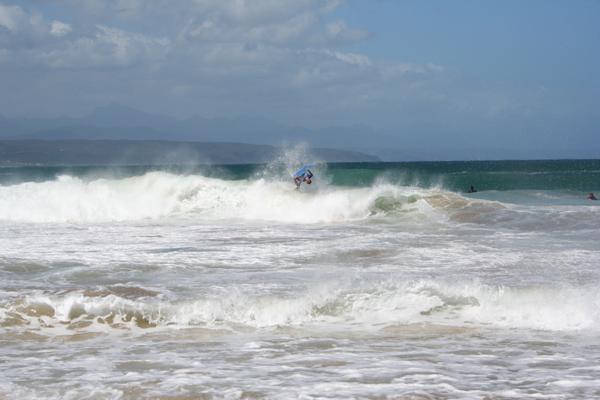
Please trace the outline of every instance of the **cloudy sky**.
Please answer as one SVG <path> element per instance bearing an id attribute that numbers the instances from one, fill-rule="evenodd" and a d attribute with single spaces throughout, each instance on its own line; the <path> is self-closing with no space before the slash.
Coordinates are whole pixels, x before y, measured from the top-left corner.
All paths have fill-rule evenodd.
<path id="1" fill-rule="evenodd" d="M 448 146 L 587 149 L 600 146 L 600 0 L 411 1 L 387 0 L 0 0 L 0 114 L 8 117 L 82 116 L 97 107 L 115 102 L 149 112 L 179 117 L 255 116 L 268 118 L 285 125 L 311 127 L 366 125 L 392 138 L 398 146 Z"/>

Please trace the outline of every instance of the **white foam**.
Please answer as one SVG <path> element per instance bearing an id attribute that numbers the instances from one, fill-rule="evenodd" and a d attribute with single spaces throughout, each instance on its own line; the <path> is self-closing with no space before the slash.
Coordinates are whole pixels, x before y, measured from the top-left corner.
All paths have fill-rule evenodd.
<path id="1" fill-rule="evenodd" d="M 307 187 L 308 192 L 297 192 L 291 182 L 264 179 L 231 181 L 195 175 L 177 175 L 164 172 L 151 172 L 141 176 L 119 179 L 102 179 L 88 180 L 64 175 L 53 181 L 24 183 L 10 186 L 0 186 L 0 220 L 35 222 L 95 222 L 136 220 L 178 215 L 184 213 L 191 213 L 210 218 L 237 218 L 253 220 L 312 223 L 323 222 L 339 222 L 363 219 L 383 210 L 377 208 L 377 199 L 387 196 L 400 205 L 407 205 L 409 196 L 426 194 L 424 190 L 416 188 L 403 188 L 385 184 L 362 188 L 344 188 L 323 186 L 316 190 Z"/>
<path id="2" fill-rule="evenodd" d="M 167 301 L 160 297 L 131 300 L 114 295 L 99 297 L 89 297 L 77 292 L 63 295 L 31 295 L 23 301 L 1 307 L 0 320 L 7 317 L 7 311 L 15 313 L 24 305 L 47 305 L 55 311 L 53 316 L 44 318 L 64 323 L 76 321 L 81 318 L 88 320 L 111 315 L 119 322 L 129 322 L 135 327 L 136 319 L 160 327 L 208 326 L 219 327 L 240 324 L 257 328 L 312 324 L 331 326 L 353 325 L 355 329 L 369 330 L 376 326 L 398 325 L 420 323 L 442 324 L 458 326 L 488 326 L 512 329 L 530 329 L 556 331 L 600 330 L 600 297 L 593 288 L 517 288 L 494 287 L 473 283 L 460 285 L 426 281 L 416 281 L 407 283 L 350 283 L 331 282 L 289 297 L 253 294 L 232 288 L 227 295 L 214 295 L 192 300 Z M 37 326 L 40 318 L 23 315 Z"/>

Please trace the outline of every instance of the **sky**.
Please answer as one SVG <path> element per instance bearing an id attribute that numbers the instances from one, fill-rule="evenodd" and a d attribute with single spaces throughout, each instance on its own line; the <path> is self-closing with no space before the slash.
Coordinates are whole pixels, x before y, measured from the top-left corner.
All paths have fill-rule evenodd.
<path id="1" fill-rule="evenodd" d="M 600 149 L 600 0 L 465 0 L 459 1 L 361 0 L 0 0 L 0 114 L 9 117 L 81 116 L 105 104 L 118 103 L 148 112 L 184 118 L 192 116 L 212 117 L 249 116 L 267 118 L 282 124 L 318 129 L 333 126 L 364 126 L 389 138 L 396 147 L 556 149 Z"/>

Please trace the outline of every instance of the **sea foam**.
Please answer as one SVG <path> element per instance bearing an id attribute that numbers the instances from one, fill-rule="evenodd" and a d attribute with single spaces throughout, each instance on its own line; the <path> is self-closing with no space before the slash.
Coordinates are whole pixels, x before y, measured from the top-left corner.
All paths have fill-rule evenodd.
<path id="1" fill-rule="evenodd" d="M 557 331 L 593 330 L 600 329 L 600 298 L 593 288 L 564 288 L 534 287 L 516 288 L 483 285 L 475 282 L 460 284 L 421 280 L 404 283 L 398 282 L 379 282 L 343 284 L 337 282 L 323 283 L 294 296 L 269 295 L 247 292 L 240 289 L 232 289 L 225 295 L 210 295 L 194 299 L 171 301 L 162 296 L 142 296 L 138 298 L 127 298 L 111 293 L 96 293 L 74 292 L 62 294 L 40 294 L 12 300 L 0 307 L 0 326 L 25 325 L 45 328 L 68 326 L 72 329 L 87 328 L 92 325 L 123 328 L 124 324 L 143 328 L 199 326 L 217 328 L 234 328 L 241 325 L 255 328 L 312 325 L 334 328 L 351 324 L 354 329 L 370 331 L 388 326 L 409 325 L 414 323 L 468 327 L 484 327 L 530 329 Z"/>
<path id="2" fill-rule="evenodd" d="M 437 222 L 472 223 L 512 229 L 537 230 L 565 230 L 594 229 L 600 221 L 600 208 L 592 205 L 520 205 L 487 198 L 470 197 L 440 188 L 424 188 L 394 184 L 384 181 L 377 181 L 370 186 L 356 187 L 337 186 L 327 183 L 326 176 L 313 186 L 304 185 L 297 191 L 291 179 L 258 176 L 254 179 L 229 180 L 199 175 L 183 175 L 164 172 L 149 172 L 142 175 L 118 179 L 101 178 L 91 179 L 62 175 L 51 181 L 22 183 L 14 185 L 0 186 L 0 220 L 19 222 L 48 223 L 94 223 L 149 220 L 168 218 L 261 221 L 308 224 L 353 222 L 382 217 L 401 223 Z"/>
<path id="3" fill-rule="evenodd" d="M 0 187 L 0 219 L 29 222 L 95 222 L 140 220 L 188 214 L 221 219 L 234 218 L 288 222 L 314 223 L 319 222 L 339 222 L 363 219 L 376 214 L 391 211 L 417 201 L 426 194 L 426 190 L 415 188 L 403 188 L 391 185 L 381 185 L 363 188 L 347 188 L 323 186 L 315 190 L 311 187 L 304 187 L 298 192 L 291 181 L 259 179 L 253 180 L 225 180 L 196 175 L 177 175 L 164 172 L 151 172 L 143 175 L 121 179 L 98 179 L 90 180 L 64 175 L 52 181 L 23 183 L 16 185 Z"/>

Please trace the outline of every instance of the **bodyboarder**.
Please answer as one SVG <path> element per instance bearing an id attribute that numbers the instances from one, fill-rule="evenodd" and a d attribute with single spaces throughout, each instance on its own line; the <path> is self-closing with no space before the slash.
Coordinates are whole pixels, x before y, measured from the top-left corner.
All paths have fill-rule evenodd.
<path id="1" fill-rule="evenodd" d="M 308 165 L 305 165 L 296 172 L 293 176 L 294 182 L 296 186 L 296 189 L 299 189 L 302 183 L 304 182 L 310 185 L 312 182 L 313 174 L 310 170 Z"/>

